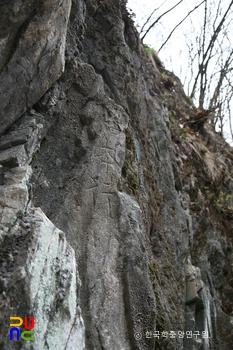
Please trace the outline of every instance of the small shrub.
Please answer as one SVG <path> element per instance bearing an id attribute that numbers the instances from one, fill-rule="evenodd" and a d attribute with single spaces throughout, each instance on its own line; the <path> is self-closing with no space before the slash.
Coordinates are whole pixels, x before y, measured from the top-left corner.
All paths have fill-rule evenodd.
<path id="1" fill-rule="evenodd" d="M 233 209 L 233 208 L 230 204 L 229 201 L 231 198 L 232 197 L 231 194 L 227 193 L 221 191 L 219 195 L 220 196 L 214 199 L 214 203 L 221 208 L 225 208 L 231 210 Z"/>
<path id="2" fill-rule="evenodd" d="M 164 72 L 162 72 L 161 75 L 162 79 L 167 81 L 168 79 L 168 77 L 166 73 Z"/>
<path id="3" fill-rule="evenodd" d="M 205 156 L 206 152 L 207 154 L 207 149 L 203 148 L 201 148 L 200 151 L 201 156 Z"/>
<path id="4" fill-rule="evenodd" d="M 149 55 L 153 55 L 155 52 L 155 50 L 151 47 L 147 45 L 144 45 L 144 49 L 146 54 Z"/>
<path id="5" fill-rule="evenodd" d="M 40 153 L 40 149 L 37 150 L 37 151 L 33 153 L 32 158 L 32 162 L 36 161 L 38 158 Z"/>

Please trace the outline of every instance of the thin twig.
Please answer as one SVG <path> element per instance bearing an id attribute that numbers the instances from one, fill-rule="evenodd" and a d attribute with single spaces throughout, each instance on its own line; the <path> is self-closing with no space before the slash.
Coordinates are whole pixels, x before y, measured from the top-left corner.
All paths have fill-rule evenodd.
<path id="1" fill-rule="evenodd" d="M 180 0 L 178 3 L 171 8 L 165 12 L 160 16 L 156 19 L 157 20 L 153 22 L 146 31 L 142 38 L 141 37 L 142 42 L 143 40 L 148 33 L 151 29 L 151 28 L 155 26 L 156 22 L 157 24 L 161 18 L 165 15 L 171 11 L 176 7 L 182 2 L 184 1 L 182 0 Z"/>
<path id="2" fill-rule="evenodd" d="M 193 10 L 189 11 L 189 13 L 176 25 L 170 33 L 166 40 L 165 41 L 161 46 L 158 51 L 158 52 L 161 51 L 162 47 L 163 48 L 170 38 L 179 25 L 181 25 L 190 14 L 196 10 L 199 6 L 203 4 L 205 0 L 203 0 L 200 4 L 196 6 Z"/>

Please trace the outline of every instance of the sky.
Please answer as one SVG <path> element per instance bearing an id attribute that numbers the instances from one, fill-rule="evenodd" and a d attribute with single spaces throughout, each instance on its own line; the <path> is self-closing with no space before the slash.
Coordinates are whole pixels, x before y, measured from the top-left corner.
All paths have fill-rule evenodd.
<path id="1" fill-rule="evenodd" d="M 187 59 L 187 51 L 186 42 L 189 42 L 189 31 L 191 27 L 199 27 L 202 25 L 204 13 L 204 6 L 202 5 L 192 14 L 192 18 L 188 18 L 175 30 L 170 39 L 163 49 L 159 53 L 160 58 L 165 64 L 167 69 L 172 70 L 183 82 L 187 73 L 184 69 L 183 61 Z M 169 13 L 164 16 L 148 34 L 143 41 L 146 44 L 150 44 L 157 52 L 175 26 L 186 16 L 188 12 L 201 2 L 201 0 L 185 0 Z M 145 21 L 155 8 L 157 9 L 152 17 L 153 21 L 180 1 L 178 0 L 159 0 L 155 1 L 145 0 L 128 0 L 128 7 L 136 15 L 135 20 L 138 30 Z"/>
<path id="2" fill-rule="evenodd" d="M 191 74 L 195 75 L 198 67 L 198 61 L 191 69 L 188 63 L 188 57 L 190 57 L 189 50 L 192 50 L 193 44 L 195 45 L 190 38 L 198 37 L 198 33 L 200 33 L 200 29 L 203 25 L 204 15 L 204 3 L 186 19 L 175 31 L 168 42 L 160 52 L 159 49 L 175 26 L 197 5 L 203 1 L 201 0 L 183 0 L 178 6 L 169 13 L 164 16 L 148 34 L 142 42 L 149 45 L 159 52 L 159 57 L 164 63 L 167 69 L 173 71 L 181 80 L 184 86 L 186 93 L 190 94 L 192 88 L 191 79 Z M 128 9 L 131 9 L 136 16 L 134 19 L 139 32 L 146 20 L 155 8 L 157 9 L 154 14 L 150 23 L 154 21 L 165 12 L 179 2 L 179 0 L 158 0 L 154 1 L 148 0 L 128 0 Z M 229 121 L 225 120 L 224 134 L 225 138 L 230 142 L 229 133 Z M 212 72 L 219 71 L 219 66 L 213 61 L 211 68 Z M 222 0 L 223 8 L 229 5 L 229 0 Z M 208 30 L 212 30 L 215 17 L 214 11 L 213 13 L 213 19 Z M 233 47 L 233 42 L 226 45 Z M 211 4 L 215 0 L 209 0 L 208 3 Z M 232 38 L 232 33 L 229 37 Z M 198 105 L 197 101 L 195 101 L 197 106 Z"/>
<path id="3" fill-rule="evenodd" d="M 167 36 L 178 23 L 186 16 L 187 12 L 191 10 L 195 5 L 200 3 L 201 1 L 194 0 L 190 1 L 186 0 L 179 5 L 169 13 L 164 16 L 158 23 L 148 34 L 144 40 L 144 44 L 149 44 L 155 48 L 158 52 L 160 46 L 165 40 Z M 149 15 L 156 7 L 157 9 L 154 14 L 152 19 L 156 19 L 162 14 L 180 1 L 178 0 L 161 0 L 157 1 L 143 0 L 128 0 L 128 6 L 136 15 L 135 22 L 136 24 L 140 23 L 140 25 L 145 22 Z M 183 50 L 184 40 L 185 40 L 184 35 L 186 29 L 190 27 L 190 19 L 186 19 L 182 26 L 177 29 L 172 36 L 170 41 L 167 46 L 168 47 L 172 44 L 175 48 L 173 54 L 179 54 Z M 195 17 L 195 22 L 197 21 L 201 24 L 201 19 L 203 12 L 203 5 L 198 13 Z M 165 60 L 168 54 L 169 50 L 165 47 L 160 53 L 161 58 Z M 175 71 L 179 65 L 174 65 Z"/>

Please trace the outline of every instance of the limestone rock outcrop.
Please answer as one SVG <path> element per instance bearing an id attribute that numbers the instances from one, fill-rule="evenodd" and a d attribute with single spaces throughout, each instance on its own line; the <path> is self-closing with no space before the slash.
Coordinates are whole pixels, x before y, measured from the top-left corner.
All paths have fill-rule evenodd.
<path id="1" fill-rule="evenodd" d="M 1 322 L 0 343 L 1 349 L 31 349 L 31 341 L 19 341 L 10 340 L 11 332 L 15 327 L 10 327 L 10 317 L 15 316 L 23 318 L 27 316 L 34 316 L 35 323 L 33 349 L 54 349 L 58 348 L 77 349 L 85 349 L 84 325 L 78 299 L 78 294 L 81 284 L 76 267 L 75 253 L 72 247 L 68 244 L 64 233 L 53 225 L 40 208 L 34 208 L 31 201 L 32 192 L 30 182 L 32 171 L 30 164 L 36 154 L 41 138 L 42 127 L 37 114 L 36 118 L 23 118 L 15 131 L 10 132 L 3 139 L 1 143 L 0 158 L 1 167 L 0 206 L 1 213 L 0 234 L 1 245 L 0 250 L 0 286 Z M 12 334 L 12 338 L 16 337 L 15 329 Z"/>
<path id="2" fill-rule="evenodd" d="M 1 58 L 0 69 L 0 228 L 1 232 L 0 251 L 0 300 L 1 314 L 0 349 L 100 350 L 151 350 L 155 349 L 192 350 L 229 350 L 233 348 L 233 262 L 232 239 L 233 215 L 233 149 L 216 133 L 208 122 L 194 129 L 189 122 L 195 118 L 194 104 L 185 94 L 178 78 L 146 54 L 123 0 L 70 0 L 0 1 L 0 54 Z M 9 316 L 35 316 L 34 341 L 9 340 Z"/>

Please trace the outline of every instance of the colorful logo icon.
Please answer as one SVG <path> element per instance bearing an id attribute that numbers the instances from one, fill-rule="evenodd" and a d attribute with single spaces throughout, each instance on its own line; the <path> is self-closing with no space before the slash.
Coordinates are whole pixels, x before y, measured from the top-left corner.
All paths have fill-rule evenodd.
<path id="1" fill-rule="evenodd" d="M 18 323 L 10 323 L 10 327 L 9 339 L 12 340 L 23 340 L 27 341 L 34 340 L 34 330 L 32 330 L 34 327 L 34 316 L 26 316 L 25 315 L 24 320 L 20 317 L 16 316 L 11 316 L 9 321 L 13 321 Z M 25 330 L 21 332 L 19 327 L 23 326 L 27 330 Z M 29 321 L 30 318 L 30 323 Z"/>

